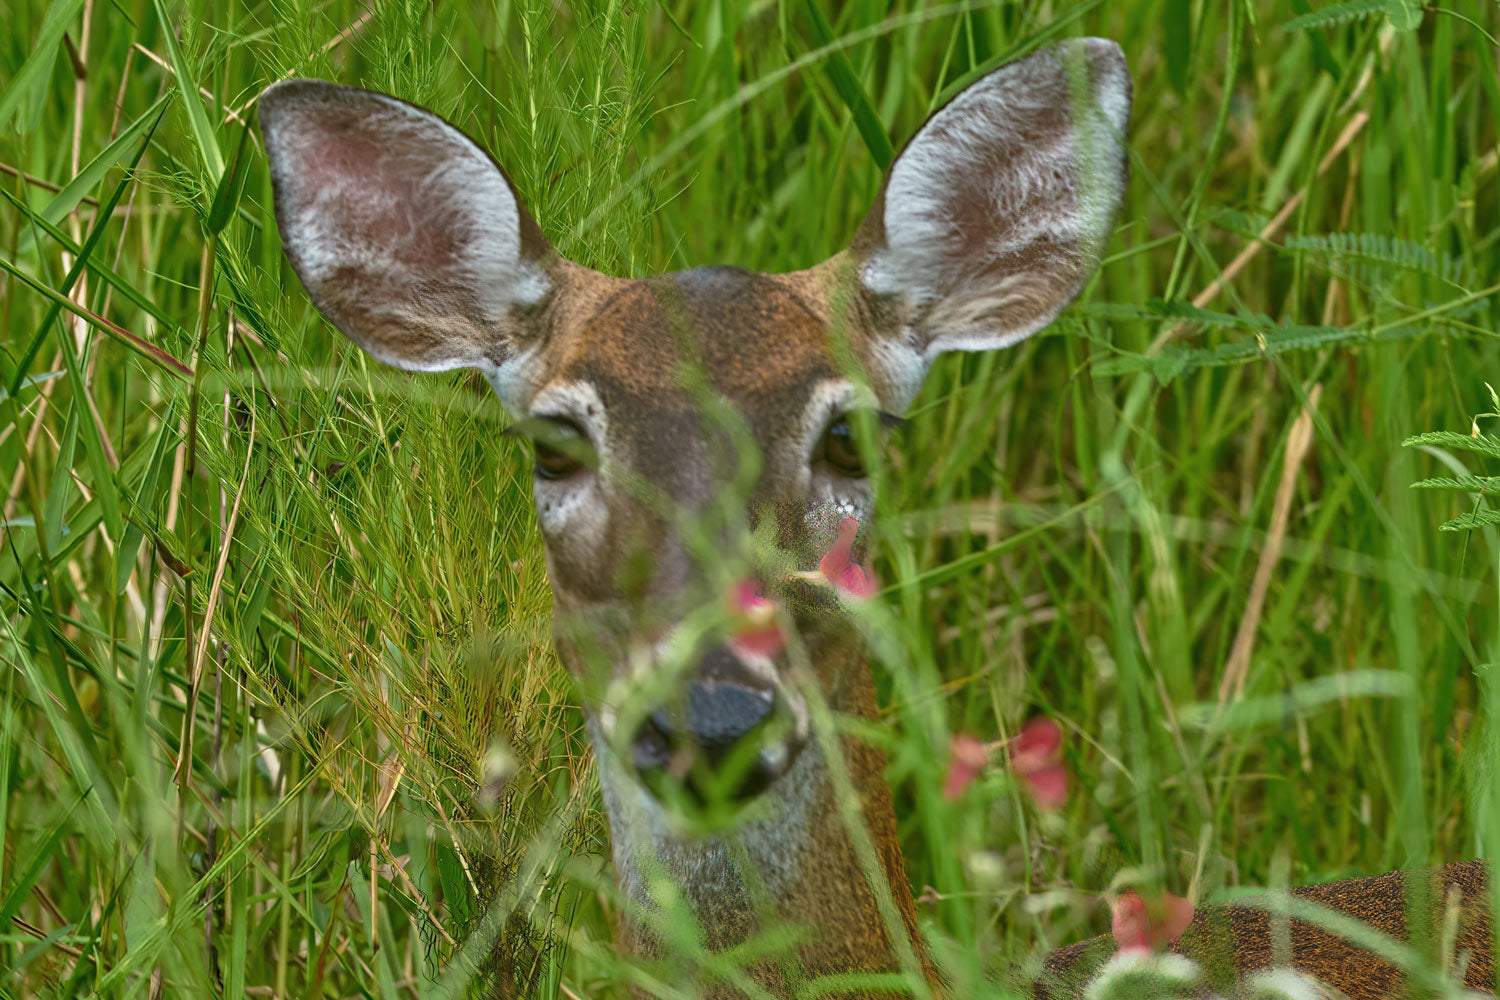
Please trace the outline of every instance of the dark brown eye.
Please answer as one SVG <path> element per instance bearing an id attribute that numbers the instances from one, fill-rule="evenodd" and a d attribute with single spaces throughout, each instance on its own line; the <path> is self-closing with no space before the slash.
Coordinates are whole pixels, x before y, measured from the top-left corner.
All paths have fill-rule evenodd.
<path id="1" fill-rule="evenodd" d="M 567 478 L 581 469 L 581 463 L 571 456 L 540 442 L 535 442 L 535 473 L 541 478 L 551 480 Z"/>
<path id="2" fill-rule="evenodd" d="M 547 480 L 559 480 L 567 478 L 581 471 L 586 466 L 581 454 L 588 448 L 587 440 L 578 427 L 569 421 L 557 419 L 544 419 L 532 435 L 535 471 L 539 478 Z"/>
<path id="3" fill-rule="evenodd" d="M 864 462 L 854 439 L 854 434 L 847 417 L 838 417 L 825 432 L 822 444 L 822 455 L 827 464 L 840 474 L 850 478 L 865 478 L 867 474 Z"/>

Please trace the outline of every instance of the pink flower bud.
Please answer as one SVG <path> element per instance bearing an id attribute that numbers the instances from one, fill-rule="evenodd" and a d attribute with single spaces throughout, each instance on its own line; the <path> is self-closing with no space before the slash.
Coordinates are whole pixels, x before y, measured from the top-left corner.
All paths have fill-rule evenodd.
<path id="1" fill-rule="evenodd" d="M 989 756 L 989 747 L 974 736 L 967 734 L 957 734 L 951 738 L 948 769 L 945 778 L 943 792 L 944 797 L 950 801 L 958 799 L 981 774 Z"/>
<path id="2" fill-rule="evenodd" d="M 1173 944 L 1180 938 L 1192 921 L 1194 914 L 1193 904 L 1187 899 L 1167 893 L 1149 903 L 1134 891 L 1127 891 L 1116 900 L 1111 909 L 1111 930 L 1120 951 L 1144 950 L 1149 951 Z"/>
<path id="3" fill-rule="evenodd" d="M 1051 719 L 1037 718 L 1026 724 L 1013 742 L 1011 750 L 1011 769 L 1022 780 L 1036 805 L 1044 811 L 1054 811 L 1066 805 L 1069 782 L 1069 776 L 1061 756 L 1062 734 L 1059 726 Z"/>
<path id="4" fill-rule="evenodd" d="M 852 517 L 845 517 L 839 523 L 835 542 L 819 562 L 819 569 L 823 577 L 844 595 L 858 599 L 866 599 L 878 592 L 879 586 L 871 570 L 851 560 L 853 545 L 859 529 L 859 521 Z"/>
<path id="5" fill-rule="evenodd" d="M 743 655 L 774 657 L 784 646 L 784 637 L 775 619 L 776 604 L 764 595 L 758 583 L 747 577 L 732 586 L 729 595 L 729 605 L 732 629 L 729 646 Z"/>
<path id="6" fill-rule="evenodd" d="M 1068 793 L 1068 774 L 1066 768 L 1059 763 L 1038 769 L 1024 776 L 1028 790 L 1039 809 L 1050 812 L 1062 809 L 1066 804 Z"/>

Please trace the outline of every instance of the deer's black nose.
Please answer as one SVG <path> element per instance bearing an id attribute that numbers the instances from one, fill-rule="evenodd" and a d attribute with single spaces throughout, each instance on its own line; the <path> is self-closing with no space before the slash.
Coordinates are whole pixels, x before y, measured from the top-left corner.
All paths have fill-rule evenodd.
<path id="1" fill-rule="evenodd" d="M 650 713 L 649 722 L 672 741 L 690 740 L 705 752 L 711 764 L 717 765 L 725 754 L 769 717 L 775 703 L 771 691 L 749 689 L 733 682 L 708 680 L 693 683 L 686 692 L 685 704 L 680 711 L 664 707 Z"/>
<path id="2" fill-rule="evenodd" d="M 734 798 L 746 798 L 760 791 L 789 766 L 796 751 L 783 733 L 776 749 L 756 747 L 753 739 L 777 714 L 781 706 L 775 688 L 751 675 L 733 652 L 720 645 L 705 655 L 676 698 L 650 712 L 635 734 L 631 748 L 636 768 L 648 779 L 667 773 L 683 781 L 688 789 L 701 797 L 705 778 L 716 776 L 734 761 L 734 783 L 727 789 Z"/>

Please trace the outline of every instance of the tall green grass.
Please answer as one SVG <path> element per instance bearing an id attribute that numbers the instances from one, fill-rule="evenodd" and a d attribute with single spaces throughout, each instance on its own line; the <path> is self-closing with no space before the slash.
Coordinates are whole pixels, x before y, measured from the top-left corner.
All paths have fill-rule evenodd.
<path id="1" fill-rule="evenodd" d="M 549 646 L 549 601 L 522 446 L 500 433 L 501 409 L 475 377 L 405 377 L 368 361 L 315 314 L 281 256 L 258 135 L 245 133 L 260 88 L 290 73 L 365 84 L 435 108 L 491 148 L 560 252 L 601 270 L 634 275 L 721 261 L 775 271 L 809 265 L 842 247 L 878 188 L 882 165 L 933 108 L 985 70 L 1054 38 L 1090 32 L 1121 41 L 1136 77 L 1130 188 L 1108 259 L 1081 305 L 1020 350 L 941 361 L 889 455 L 880 550 L 895 638 L 878 678 L 903 847 L 930 950 L 960 996 L 994 995 L 1050 948 L 1107 926 L 1103 892 L 1133 879 L 1209 900 L 1223 887 L 1307 882 L 1500 851 L 1491 665 L 1500 655 L 1493 517 L 1441 534 L 1439 524 L 1489 509 L 1499 451 L 1437 436 L 1401 447 L 1414 431 L 1467 431 L 1499 376 L 1496 13 L 1493 3 L 1097 3 L 554 2 L 10 0 L 0 41 L 0 611 L 0 996 L 458 996 L 476 988 L 547 997 L 621 996 L 629 983 L 688 997 L 681 970 L 718 961 L 689 949 L 654 968 L 615 955 L 606 832 L 576 696 Z M 998 765 L 958 803 L 940 794 L 951 733 L 1003 739 L 1034 713 L 1062 722 L 1076 790 L 1061 815 L 1038 817 Z M 1458 492 L 1409 487 L 1450 477 Z"/>

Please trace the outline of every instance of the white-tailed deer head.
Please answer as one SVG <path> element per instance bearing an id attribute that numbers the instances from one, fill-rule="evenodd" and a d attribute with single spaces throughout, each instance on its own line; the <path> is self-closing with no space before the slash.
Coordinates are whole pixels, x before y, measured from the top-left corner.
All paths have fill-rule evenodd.
<path id="1" fill-rule="evenodd" d="M 500 169 L 464 134 L 432 114 L 387 96 L 309 80 L 289 80 L 266 90 L 259 105 L 284 247 L 314 303 L 338 328 L 382 361 L 423 372 L 464 367 L 481 370 L 536 445 L 535 495 L 555 595 L 560 653 L 579 677 L 608 666 L 590 707 L 622 880 L 639 896 L 638 855 L 647 852 L 684 884 L 714 942 L 736 941 L 756 923 L 739 866 L 748 861 L 785 914 L 825 928 L 802 952 L 808 972 L 888 967 L 899 948 L 881 922 L 880 889 L 862 886 L 855 852 L 832 817 L 819 753 L 807 753 L 807 691 L 788 681 L 789 651 L 734 641 L 724 595 L 745 581 L 775 607 L 819 694 L 835 712 L 873 715 L 872 684 L 835 590 L 805 580 L 850 517 L 865 526 L 872 516 L 865 433 L 904 412 L 938 354 L 1007 347 L 1045 327 L 1085 284 L 1109 235 L 1124 181 L 1130 78 L 1116 45 L 1091 39 L 1063 43 L 988 74 L 931 117 L 902 152 L 848 250 L 807 271 L 773 275 L 710 267 L 635 281 L 603 275 L 557 257 Z M 662 815 L 655 775 L 672 772 L 700 795 L 726 772 L 730 797 L 760 803 L 734 834 L 685 834 Z M 902 881 L 877 754 L 852 748 L 851 764 L 888 877 Z M 837 880 L 843 900 L 815 899 L 806 886 Z M 726 836 L 740 837 L 746 853 L 728 859 Z M 910 896 L 898 904 L 911 931 Z"/>

